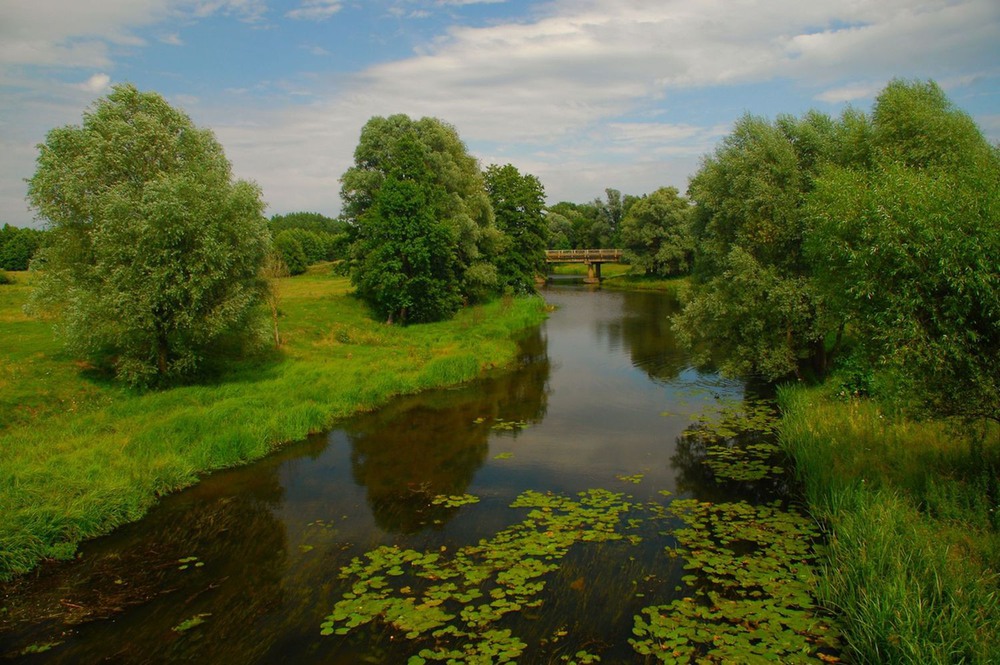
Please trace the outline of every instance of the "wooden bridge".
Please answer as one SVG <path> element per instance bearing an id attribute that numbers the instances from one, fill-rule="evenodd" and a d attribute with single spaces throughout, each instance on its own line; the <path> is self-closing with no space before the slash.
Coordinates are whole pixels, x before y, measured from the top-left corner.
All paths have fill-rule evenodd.
<path id="1" fill-rule="evenodd" d="M 588 267 L 588 275 L 584 282 L 593 283 L 601 282 L 601 265 L 606 262 L 620 262 L 622 258 L 622 249 L 571 249 L 569 250 L 546 250 L 546 263 L 585 263 Z"/>

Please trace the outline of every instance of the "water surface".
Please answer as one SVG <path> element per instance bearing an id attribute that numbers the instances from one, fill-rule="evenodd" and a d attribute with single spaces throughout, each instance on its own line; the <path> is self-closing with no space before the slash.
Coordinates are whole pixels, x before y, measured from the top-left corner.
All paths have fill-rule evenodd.
<path id="1" fill-rule="evenodd" d="M 377 413 L 355 418 L 339 429 L 293 445 L 249 467 L 213 474 L 195 487 L 164 500 L 144 520 L 82 546 L 78 561 L 50 567 L 10 588 L 0 618 L 0 656 L 32 662 L 377 663 L 404 663 L 414 648 L 386 627 L 373 625 L 345 636 L 320 636 L 320 625 L 347 588 L 337 573 L 354 558 L 382 544 L 449 553 L 521 521 L 526 511 L 509 507 L 525 489 L 571 495 L 596 487 L 627 493 L 637 501 L 665 501 L 663 490 L 682 497 L 718 494 L 680 438 L 699 411 L 742 394 L 742 385 L 696 369 L 675 345 L 668 323 L 677 303 L 663 294 L 609 292 L 577 284 L 546 288 L 545 298 L 557 308 L 546 323 L 525 335 L 519 368 L 466 386 L 399 399 Z M 647 529 L 641 545 L 611 543 L 575 548 L 548 580 L 542 608 L 504 621 L 530 646 L 521 662 L 554 662 L 581 647 L 600 652 L 605 662 L 643 662 L 628 646 L 633 616 L 644 606 L 673 598 L 683 570 L 662 552 L 673 541 L 667 532 Z M 467 494 L 478 496 L 479 503 L 453 508 L 433 504 L 434 496 Z M 43 654 L 24 655 L 24 649 L 47 649 Z"/>

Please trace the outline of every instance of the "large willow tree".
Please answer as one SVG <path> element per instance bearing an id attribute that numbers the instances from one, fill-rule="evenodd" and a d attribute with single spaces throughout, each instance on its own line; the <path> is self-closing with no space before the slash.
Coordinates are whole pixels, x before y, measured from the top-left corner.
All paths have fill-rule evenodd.
<path id="1" fill-rule="evenodd" d="M 131 85 L 120 85 L 84 114 L 82 125 L 52 129 L 40 147 L 36 172 L 29 182 L 28 199 L 51 230 L 50 242 L 41 255 L 42 270 L 32 306 L 59 316 L 59 329 L 71 348 L 97 362 L 111 364 L 119 377 L 132 384 L 153 384 L 194 373 L 222 341 L 243 340 L 259 329 L 257 316 L 266 285 L 259 273 L 270 244 L 259 188 L 247 182 L 233 180 L 230 165 L 211 131 L 196 128 L 190 119 L 154 93 L 141 92 Z"/>
<path id="2" fill-rule="evenodd" d="M 706 158 L 689 185 L 689 197 L 695 204 L 692 223 L 696 246 L 694 295 L 675 324 L 682 339 L 695 347 L 705 342 L 726 349 L 724 369 L 736 375 L 756 375 L 772 381 L 799 371 L 804 361 L 811 361 L 822 370 L 826 363 L 824 340 L 840 322 L 828 312 L 813 280 L 814 266 L 804 257 L 803 242 L 810 226 L 804 204 L 820 165 L 832 158 L 837 126 L 829 117 L 812 112 L 800 119 L 784 115 L 775 121 L 745 115 L 714 153 Z"/>
<path id="3" fill-rule="evenodd" d="M 891 376 L 896 396 L 934 414 L 1000 420 L 1000 152 L 988 142 L 970 117 L 955 107 L 935 83 L 894 81 L 878 96 L 870 122 L 868 158 L 845 166 L 831 165 L 824 169 L 809 203 L 813 227 L 807 244 L 808 256 L 816 267 L 821 296 L 847 318 L 856 339 L 859 362 Z"/>

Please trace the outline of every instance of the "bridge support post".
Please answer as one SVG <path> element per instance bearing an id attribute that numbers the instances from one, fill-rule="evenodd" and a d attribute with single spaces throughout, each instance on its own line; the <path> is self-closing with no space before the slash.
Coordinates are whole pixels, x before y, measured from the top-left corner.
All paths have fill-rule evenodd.
<path id="1" fill-rule="evenodd" d="M 600 283 L 601 279 L 601 262 L 588 261 L 587 264 L 588 273 L 585 283 Z"/>

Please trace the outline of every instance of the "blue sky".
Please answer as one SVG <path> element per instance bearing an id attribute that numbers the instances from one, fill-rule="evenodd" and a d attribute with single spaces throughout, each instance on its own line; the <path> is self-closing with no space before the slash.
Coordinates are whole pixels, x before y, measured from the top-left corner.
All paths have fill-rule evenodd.
<path id="1" fill-rule="evenodd" d="M 799 114 L 812 108 L 838 115 L 848 104 L 867 110 L 883 84 L 895 77 L 937 80 L 958 106 L 969 112 L 992 141 L 1000 141 L 1000 1 L 987 0 L 75 0 L 0 0 L 0 223 L 36 225 L 26 204 L 24 179 L 32 175 L 38 145 L 52 127 L 79 123 L 85 109 L 121 81 L 161 94 L 218 137 L 238 176 L 261 184 L 270 214 L 304 210 L 334 215 L 339 211 L 339 177 L 350 164 L 361 127 L 373 115 L 435 116 L 453 124 L 481 165 L 509 163 L 540 178 L 551 202 L 592 200 L 610 186 L 637 195 L 671 184 L 684 192 L 690 175 L 741 115 Z"/>

